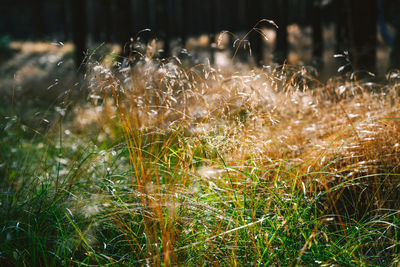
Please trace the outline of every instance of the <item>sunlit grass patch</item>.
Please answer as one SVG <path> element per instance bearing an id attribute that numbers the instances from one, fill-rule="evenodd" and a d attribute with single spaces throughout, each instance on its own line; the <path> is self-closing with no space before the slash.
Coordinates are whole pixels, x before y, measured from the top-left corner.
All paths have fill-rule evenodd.
<path id="1" fill-rule="evenodd" d="M 315 79 L 313 69 L 286 65 L 251 69 L 243 66 L 221 68 L 208 64 L 190 65 L 177 58 L 161 59 L 143 51 L 130 60 L 109 65 L 108 56 L 89 62 L 86 77 L 89 103 L 72 108 L 66 120 L 54 123 L 47 133 L 24 135 L 24 124 L 14 115 L 0 122 L 5 133 L 0 140 L 2 147 L 0 168 L 3 178 L 1 187 L 1 221 L 4 226 L 0 231 L 0 260 L 19 264 L 68 265 L 72 264 L 163 265 L 322 265 L 394 265 L 398 251 L 398 220 L 399 130 L 397 81 L 394 76 L 381 84 L 359 81 L 353 77 L 333 78 L 324 84 Z"/>

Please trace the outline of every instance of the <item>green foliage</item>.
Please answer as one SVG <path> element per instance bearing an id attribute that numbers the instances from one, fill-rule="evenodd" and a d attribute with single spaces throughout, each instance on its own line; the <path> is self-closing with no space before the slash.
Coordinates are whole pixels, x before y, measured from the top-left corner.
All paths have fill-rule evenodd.
<path id="1" fill-rule="evenodd" d="M 0 36 L 0 47 L 2 48 L 4 47 L 8 47 L 11 41 L 10 36 L 6 35 L 2 36 Z"/>
<path id="2" fill-rule="evenodd" d="M 274 264 L 287 265 L 355 265 L 384 264 L 388 256 L 374 258 L 385 250 L 385 245 L 374 242 L 385 236 L 397 240 L 399 223 L 395 212 L 363 221 L 347 221 L 345 227 L 336 223 L 338 215 L 322 213 L 320 201 L 326 193 L 307 194 L 312 184 L 302 184 L 296 168 L 283 173 L 277 169 L 260 169 L 256 167 L 229 166 L 215 149 L 203 145 L 200 149 L 208 155 L 215 155 L 214 159 L 206 159 L 196 153 L 188 159 L 192 163 L 184 167 L 179 159 L 188 156 L 186 145 L 194 145 L 193 141 L 186 139 L 186 144 L 180 143 L 182 136 L 177 132 L 170 137 L 145 135 L 140 146 L 144 156 L 140 159 L 154 181 L 148 181 L 147 193 L 148 199 L 142 197 L 137 182 L 130 180 L 138 175 L 133 172 L 141 170 L 129 170 L 129 152 L 126 145 L 107 149 L 93 145 L 84 147 L 76 138 L 60 136 L 50 141 L 48 136 L 36 136 L 30 139 L 25 139 L 17 118 L 13 117 L 6 120 L 2 125 L 1 151 L 2 169 L 1 204 L 0 261 L 15 265 L 35 265 L 39 263 L 48 266 L 71 264 L 142 264 L 146 261 L 162 263 L 165 259 L 162 255 L 167 245 L 163 240 L 167 231 L 175 253 L 180 264 L 191 265 L 213 264 L 217 262 L 222 265 L 256 265 L 261 266 Z M 211 164 L 216 165 L 222 176 L 217 178 L 201 179 L 189 169 L 197 169 Z M 259 175 L 267 173 L 276 178 L 275 182 L 261 179 Z M 71 147 L 78 144 L 80 153 Z M 187 175 L 199 178 L 185 180 Z M 245 185 L 237 181 L 248 181 Z"/>
<path id="3" fill-rule="evenodd" d="M 15 54 L 16 51 L 15 51 L 9 47 L 11 41 L 10 36 L 6 35 L 2 35 L 4 36 L 0 36 L 0 60 L 3 61 L 7 60 L 8 59 Z"/>

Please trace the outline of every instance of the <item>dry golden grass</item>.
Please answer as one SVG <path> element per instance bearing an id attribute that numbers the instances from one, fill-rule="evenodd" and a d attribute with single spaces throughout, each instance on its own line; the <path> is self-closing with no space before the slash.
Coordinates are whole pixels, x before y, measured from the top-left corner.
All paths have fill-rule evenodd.
<path id="1" fill-rule="evenodd" d="M 395 73 L 383 84 L 359 81 L 355 78 L 337 77 L 322 85 L 313 75 L 314 70 L 303 67 L 286 66 L 260 69 L 217 69 L 209 65 L 186 67 L 177 58 L 161 61 L 144 56 L 134 67 L 120 68 L 118 74 L 97 63 L 92 66 L 89 82 L 94 100 L 101 98 L 106 116 L 102 114 L 102 125 L 107 115 L 110 119 L 117 114 L 133 128 L 166 133 L 182 126 L 187 137 L 202 140 L 211 146 L 217 148 L 222 157 L 230 164 L 240 164 L 249 160 L 262 169 L 282 164 L 288 169 L 299 164 L 299 175 L 303 177 L 314 177 L 318 188 L 322 190 L 350 180 L 358 202 L 362 199 L 369 203 L 374 203 L 371 198 L 383 197 L 373 208 L 394 207 L 389 195 L 376 192 L 384 188 L 395 193 L 398 169 L 399 134 L 397 82 Z M 109 108 L 111 99 L 116 105 L 115 109 Z M 310 173 L 319 173 L 314 176 L 306 175 Z"/>
<path id="2" fill-rule="evenodd" d="M 15 117 L 7 117 L 4 124 L 5 136 L 0 139 L 6 161 L 4 189 L 1 202 L 10 209 L 2 209 L 2 215 L 7 225 L 0 240 L 5 252 L 0 260 L 28 263 L 46 262 L 71 265 L 83 263 L 125 265 L 271 265 L 380 265 L 396 264 L 399 247 L 399 128 L 398 73 L 393 72 L 381 83 L 358 80 L 356 76 L 334 77 L 324 84 L 318 81 L 312 68 L 289 66 L 275 66 L 259 69 L 235 63 L 227 67 L 199 64 L 174 58 L 162 60 L 156 58 L 156 44 L 152 42 L 152 51 L 143 46 L 136 47 L 139 51 L 123 63 L 112 61 L 116 54 L 110 54 L 101 62 L 90 60 L 86 76 L 90 102 L 73 108 L 75 122 L 54 123 L 48 134 L 20 144 L 22 128 Z M 68 111 L 57 108 L 60 114 Z"/>

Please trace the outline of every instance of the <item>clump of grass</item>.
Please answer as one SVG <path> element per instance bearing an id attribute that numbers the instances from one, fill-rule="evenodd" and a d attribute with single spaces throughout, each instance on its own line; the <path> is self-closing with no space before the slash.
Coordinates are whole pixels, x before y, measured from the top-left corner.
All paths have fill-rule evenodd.
<path id="1" fill-rule="evenodd" d="M 150 195 L 146 188 L 151 183 L 164 187 L 159 175 L 151 172 L 154 168 L 148 166 L 144 167 L 143 162 L 158 162 L 165 155 L 152 146 L 156 143 L 161 143 L 166 155 L 176 152 L 166 149 L 171 144 L 179 143 L 181 154 L 177 172 L 183 178 L 173 186 L 179 185 L 178 196 L 195 186 L 195 190 L 205 187 L 208 196 L 212 187 L 223 192 L 223 199 L 219 203 L 232 203 L 232 210 L 220 205 L 208 207 L 234 216 L 226 216 L 218 226 L 214 236 L 203 237 L 203 242 L 195 242 L 193 246 L 182 244 L 181 248 L 174 246 L 159 250 L 158 259 L 176 261 L 176 255 L 165 257 L 174 251 L 182 252 L 226 234 L 236 233 L 235 229 L 248 231 L 244 217 L 251 218 L 250 225 L 265 218 L 253 214 L 243 215 L 247 212 L 239 198 L 260 202 L 263 198 L 270 200 L 254 214 L 268 214 L 274 197 L 287 195 L 286 201 L 299 203 L 299 196 L 311 202 L 304 201 L 303 211 L 319 232 L 319 238 L 329 243 L 331 226 L 335 225 L 340 237 L 346 237 L 348 228 L 361 221 L 376 226 L 373 222 L 384 218 L 392 230 L 398 227 L 390 220 L 396 218 L 395 205 L 390 205 L 396 198 L 397 158 L 384 156 L 388 152 L 396 155 L 397 123 L 393 116 L 398 108 L 394 85 L 377 85 L 371 90 L 371 84 L 363 84 L 355 80 L 332 80 L 323 85 L 315 79 L 311 70 L 289 66 L 258 70 L 218 70 L 208 64 L 185 68 L 177 58 L 162 61 L 144 56 L 134 67 L 120 69 L 120 74 L 113 74 L 98 65 L 94 67 L 94 92 L 106 100 L 113 97 L 118 115 L 122 122 L 127 143 L 134 148 L 130 153 L 131 163 L 137 186 L 145 188 L 139 194 Z M 210 262 L 218 261 L 232 252 L 231 264 L 238 260 L 234 251 L 240 250 L 235 244 L 209 256 L 203 254 L 211 251 L 209 247 L 200 255 L 210 258 Z M 303 237 L 290 258 L 296 263 L 299 255 L 305 255 L 311 241 Z M 159 204 L 150 204 L 143 200 L 145 206 L 157 207 L 152 214 L 159 214 L 170 205 L 179 206 L 179 197 L 170 204 L 161 204 L 162 200 L 152 197 Z M 348 254 L 349 260 L 359 263 L 367 260 L 371 253 L 359 248 L 360 255 Z M 150 146 L 153 160 L 143 160 L 142 147 Z M 181 233 L 177 228 L 178 217 L 164 231 Z M 322 261 L 335 262 L 338 250 Z M 383 197 L 376 193 L 383 188 L 391 191 Z M 257 170 L 258 176 L 245 172 L 249 168 Z M 208 168 L 209 175 L 201 176 L 201 168 Z M 388 208 L 393 209 L 393 218 L 387 219 Z M 383 128 L 377 126 L 384 121 L 391 126 Z M 315 232 L 309 231 L 308 238 L 317 238 Z M 345 238 L 343 242 L 350 247 L 355 245 Z M 371 162 L 367 169 L 357 168 Z M 148 260 L 157 258 L 152 251 Z M 391 138 L 376 138 L 382 134 Z M 256 186 L 251 185 L 255 179 L 259 181 Z M 198 176 L 206 185 L 196 181 Z M 315 217 L 306 212 L 310 208 Z M 158 217 L 158 224 L 166 219 Z M 229 243 L 224 236 L 224 247 Z M 277 261 L 283 258 L 272 255 Z M 191 201 L 192 205 L 200 205 L 195 201 Z M 254 251 L 260 248 L 254 243 Z M 254 196 L 248 197 L 249 192 L 253 192 Z M 390 152 L 385 147 L 393 147 Z M 393 245 L 398 241 L 392 238 Z M 368 190 L 361 189 L 363 184 Z M 383 105 L 385 114 L 381 112 Z"/>
<path id="2" fill-rule="evenodd" d="M 272 265 L 384 265 L 397 264 L 399 223 L 397 190 L 399 133 L 397 82 L 394 74 L 383 84 L 364 83 L 353 78 L 335 78 L 323 84 L 316 80 L 312 69 L 285 65 L 252 69 L 241 66 L 225 69 L 209 65 L 186 66 L 178 58 L 158 59 L 142 50 L 130 64 L 114 68 L 100 62 L 90 63 L 87 81 L 92 107 L 75 108 L 79 120 L 56 125 L 47 135 L 36 137 L 32 143 L 47 141 L 40 149 L 33 149 L 28 162 L 11 159 L 2 168 L 6 177 L 1 190 L 2 202 L 9 208 L 4 210 L 0 260 L 27 263 L 40 262 L 44 265 L 66 264 L 167 265 Z M 18 151 L 25 151 L 28 143 L 16 135 L 18 142 L 3 148 L 20 147 Z M 72 126 L 70 135 L 62 134 L 61 127 Z M 21 171 L 21 166 L 29 167 L 29 171 Z M 23 228 L 24 236 L 15 234 Z M 11 139 L 4 139 L 9 145 Z"/>

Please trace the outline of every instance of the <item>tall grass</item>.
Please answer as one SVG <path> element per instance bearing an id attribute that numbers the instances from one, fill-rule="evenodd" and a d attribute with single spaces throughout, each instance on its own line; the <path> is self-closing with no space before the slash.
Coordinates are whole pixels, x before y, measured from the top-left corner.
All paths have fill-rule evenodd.
<path id="1" fill-rule="evenodd" d="M 54 124 L 47 134 L 24 139 L 17 117 L 2 121 L 2 160 L 0 254 L 0 262 L 12 265 L 194 265 L 396 265 L 398 260 L 398 232 L 399 228 L 398 199 L 399 152 L 398 87 L 397 73 L 391 73 L 382 84 L 359 81 L 353 77 L 337 77 L 322 85 L 314 76 L 315 71 L 304 67 L 282 66 L 254 69 L 244 66 L 222 69 L 209 65 L 189 65 L 178 58 L 159 59 L 144 50 L 137 53 L 133 64 L 113 68 L 98 62 L 90 62 L 87 78 L 91 105 L 76 107 L 71 120 Z"/>

